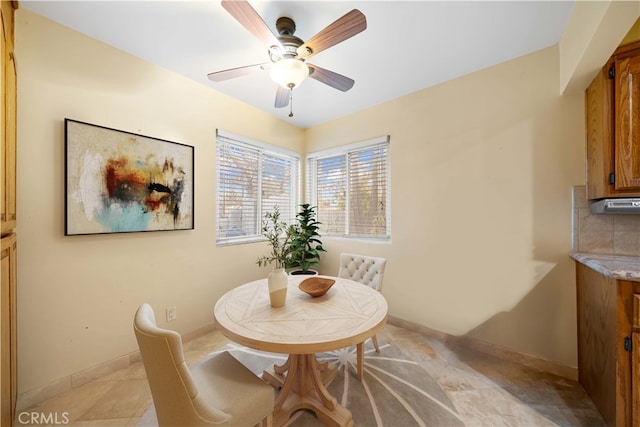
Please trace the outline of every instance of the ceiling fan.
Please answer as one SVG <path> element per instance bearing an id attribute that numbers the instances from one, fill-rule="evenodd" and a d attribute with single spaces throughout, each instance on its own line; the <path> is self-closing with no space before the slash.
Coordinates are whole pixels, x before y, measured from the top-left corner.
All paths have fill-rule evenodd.
<path id="1" fill-rule="evenodd" d="M 245 0 L 222 0 L 221 4 L 232 16 L 250 32 L 265 43 L 268 47 L 269 62 L 245 66 L 209 73 L 208 78 L 214 82 L 218 82 L 269 69 L 270 77 L 278 83 L 274 106 L 278 108 L 286 107 L 289 103 L 294 88 L 299 86 L 305 78 L 310 77 L 329 86 L 344 92 L 352 88 L 354 84 L 354 80 L 345 76 L 305 62 L 314 55 L 352 37 L 366 29 L 366 18 L 359 10 L 353 9 L 329 25 L 305 42 L 293 34 L 296 29 L 295 23 L 291 18 L 281 17 L 276 21 L 277 37 L 269 28 L 252 6 Z M 293 116 L 291 111 L 289 117 Z"/>

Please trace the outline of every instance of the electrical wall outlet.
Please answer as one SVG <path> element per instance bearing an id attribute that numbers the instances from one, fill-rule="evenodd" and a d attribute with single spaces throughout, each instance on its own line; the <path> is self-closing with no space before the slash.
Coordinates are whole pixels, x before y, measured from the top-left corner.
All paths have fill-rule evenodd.
<path id="1" fill-rule="evenodd" d="M 166 308 L 166 318 L 167 322 L 169 322 L 174 320 L 178 317 L 177 316 L 176 306 L 170 306 Z"/>

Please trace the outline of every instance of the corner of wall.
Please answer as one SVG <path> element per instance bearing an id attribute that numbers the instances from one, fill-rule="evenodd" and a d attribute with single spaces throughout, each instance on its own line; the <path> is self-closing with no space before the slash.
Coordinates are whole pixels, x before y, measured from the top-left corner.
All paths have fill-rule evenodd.
<path id="1" fill-rule="evenodd" d="M 600 2 L 576 1 L 560 41 L 559 51 L 560 57 L 560 94 L 583 92 L 595 74 L 619 45 L 640 15 L 640 2 L 613 1 Z"/>

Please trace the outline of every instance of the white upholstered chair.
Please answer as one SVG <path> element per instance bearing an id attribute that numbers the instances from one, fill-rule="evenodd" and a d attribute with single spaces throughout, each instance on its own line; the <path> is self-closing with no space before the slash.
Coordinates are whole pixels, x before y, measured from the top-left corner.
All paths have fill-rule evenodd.
<path id="1" fill-rule="evenodd" d="M 159 426 L 252 426 L 260 423 L 271 426 L 274 403 L 274 389 L 256 376 L 228 352 L 206 357 L 190 368 L 187 367 L 184 357 L 181 337 L 177 332 L 157 327 L 153 310 L 149 304 L 142 304 L 137 310 L 134 320 L 134 329 L 151 391 Z"/>
<path id="2" fill-rule="evenodd" d="M 378 291 L 382 290 L 383 277 L 386 264 L 386 259 L 377 257 L 374 257 L 345 253 L 340 254 L 340 265 L 338 275 L 340 277 L 350 279 L 368 286 Z M 364 342 L 357 345 L 357 377 L 361 382 L 362 378 L 364 365 Z M 376 337 L 373 335 L 372 340 L 377 353 L 380 351 Z"/>

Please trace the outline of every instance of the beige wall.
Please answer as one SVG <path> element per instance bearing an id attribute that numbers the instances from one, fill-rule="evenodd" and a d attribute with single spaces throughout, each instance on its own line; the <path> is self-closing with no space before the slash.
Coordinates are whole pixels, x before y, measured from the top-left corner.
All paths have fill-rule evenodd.
<path id="1" fill-rule="evenodd" d="M 638 41 L 640 40 L 640 18 L 636 20 L 636 21 L 620 44 L 622 45 Z M 639 7 L 640 9 L 640 4 Z"/>
<path id="2" fill-rule="evenodd" d="M 576 365 L 574 267 L 568 255 L 571 249 L 571 186 L 584 183 L 583 95 L 559 97 L 559 59 L 555 46 L 307 130 L 307 150 L 311 152 L 384 134 L 391 135 L 392 242 L 375 246 L 324 238 L 328 252 L 321 270 L 326 273 L 336 271 L 339 251 L 354 251 L 388 257 L 383 292 L 394 316 L 458 336 L 464 334 L 571 366 Z"/>
<path id="3" fill-rule="evenodd" d="M 216 248 L 215 243 L 215 133 L 216 127 L 300 152 L 303 141 L 303 131 L 210 89 L 152 65 L 40 17 L 20 8 L 16 15 L 16 53 L 19 65 L 18 132 L 19 285 L 18 302 L 18 362 L 19 394 L 138 349 L 132 330 L 132 316 L 139 304 L 146 300 L 154 306 L 160 324 L 186 333 L 213 322 L 212 309 L 217 298 L 232 286 L 266 275 L 253 262 L 267 248 L 261 244 Z M 63 125 L 65 117 L 179 142 L 195 146 L 195 230 L 188 231 L 64 237 L 64 138 Z M 167 326 L 164 311 L 168 305 L 177 305 L 177 320 Z"/>

